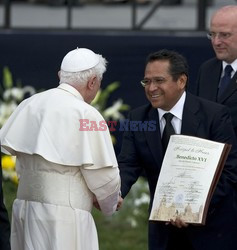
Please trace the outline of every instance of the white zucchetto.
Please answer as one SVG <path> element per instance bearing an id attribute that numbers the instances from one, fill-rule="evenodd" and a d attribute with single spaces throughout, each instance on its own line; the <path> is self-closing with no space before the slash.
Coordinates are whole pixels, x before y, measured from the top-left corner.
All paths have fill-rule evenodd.
<path id="1" fill-rule="evenodd" d="M 71 51 L 66 54 L 62 61 L 61 66 L 61 70 L 68 72 L 78 72 L 90 69 L 96 66 L 99 62 L 99 55 L 96 54 L 92 51 L 88 49 L 84 48 L 78 48 L 76 49 Z"/>

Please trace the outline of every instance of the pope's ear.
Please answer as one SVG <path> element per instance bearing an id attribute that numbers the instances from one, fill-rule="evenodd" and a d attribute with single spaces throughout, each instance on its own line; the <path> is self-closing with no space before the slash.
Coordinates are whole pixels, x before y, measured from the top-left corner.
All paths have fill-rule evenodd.
<path id="1" fill-rule="evenodd" d="M 96 82 L 96 77 L 94 77 L 96 76 L 92 77 L 88 80 L 87 85 L 87 86 L 89 89 L 93 89 Z"/>
<path id="2" fill-rule="evenodd" d="M 60 80 L 60 75 L 61 71 L 58 71 L 58 77 Z"/>

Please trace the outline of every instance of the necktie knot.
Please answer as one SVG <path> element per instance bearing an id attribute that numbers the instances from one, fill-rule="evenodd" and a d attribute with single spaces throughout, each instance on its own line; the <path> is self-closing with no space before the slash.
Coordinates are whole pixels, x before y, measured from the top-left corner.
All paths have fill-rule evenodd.
<path id="1" fill-rule="evenodd" d="M 171 113 L 165 113 L 163 116 L 166 121 L 166 123 L 170 123 L 174 115 Z"/>
<path id="2" fill-rule="evenodd" d="M 225 68 L 224 72 L 226 72 L 224 74 L 228 76 L 231 76 L 231 73 L 233 69 L 231 65 L 227 65 Z"/>

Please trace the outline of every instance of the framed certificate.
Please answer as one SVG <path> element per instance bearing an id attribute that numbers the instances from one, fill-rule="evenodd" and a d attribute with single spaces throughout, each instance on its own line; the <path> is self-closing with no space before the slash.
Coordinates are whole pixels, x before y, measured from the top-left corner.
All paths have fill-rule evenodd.
<path id="1" fill-rule="evenodd" d="M 206 215 L 211 198 L 224 166 L 226 159 L 231 148 L 231 145 L 226 144 L 191 136 L 181 135 L 172 135 L 170 139 L 162 165 L 156 188 L 153 204 L 149 219 L 150 220 L 167 221 L 174 220 L 178 217 L 187 223 L 201 224 L 205 224 Z"/>

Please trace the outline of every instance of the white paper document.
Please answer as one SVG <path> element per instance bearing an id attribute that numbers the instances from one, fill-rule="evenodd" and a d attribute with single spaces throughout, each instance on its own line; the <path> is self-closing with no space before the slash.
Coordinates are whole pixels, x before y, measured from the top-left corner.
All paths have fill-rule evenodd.
<path id="1" fill-rule="evenodd" d="M 193 223 L 204 224 L 207 210 L 211 197 L 224 165 L 225 161 L 230 149 L 230 145 L 225 144 L 212 141 L 191 136 L 179 135 L 172 135 L 164 158 L 156 189 L 152 208 L 149 220 L 169 221 L 178 217 L 188 223 Z"/>

